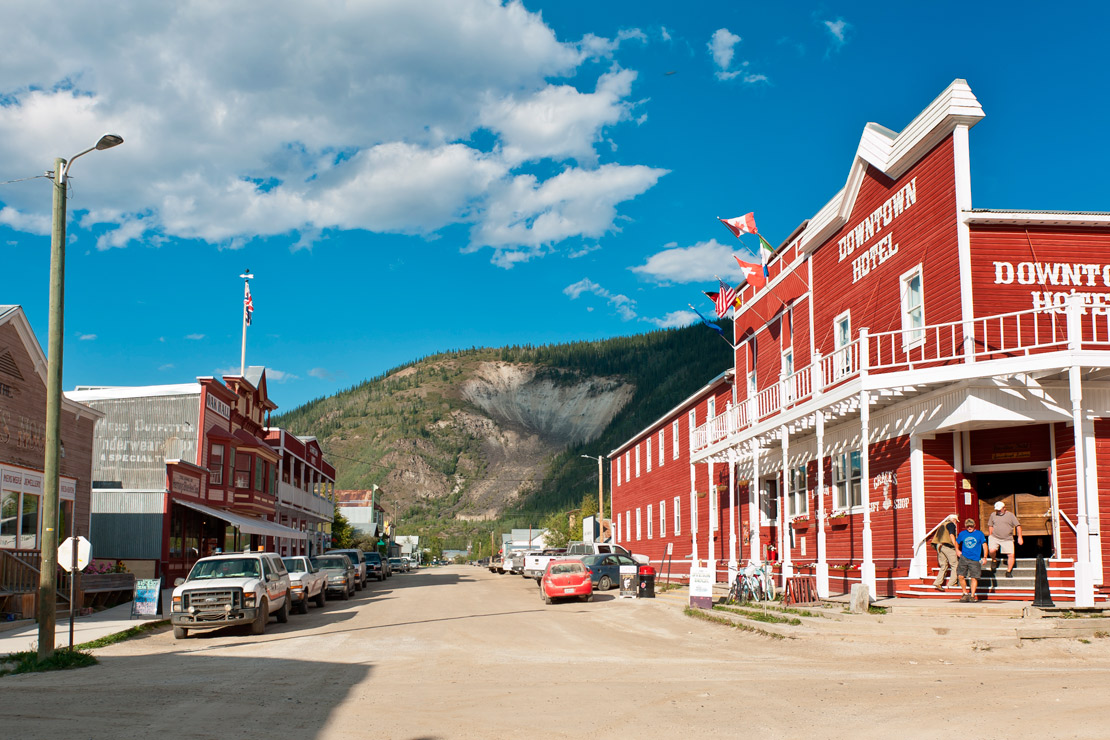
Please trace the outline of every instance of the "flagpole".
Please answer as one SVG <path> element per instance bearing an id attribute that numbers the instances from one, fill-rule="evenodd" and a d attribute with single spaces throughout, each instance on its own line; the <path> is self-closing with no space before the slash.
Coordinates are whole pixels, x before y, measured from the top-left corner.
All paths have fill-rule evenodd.
<path id="1" fill-rule="evenodd" d="M 250 296 L 249 289 L 249 280 L 255 277 L 250 273 L 249 268 L 239 277 L 244 279 L 244 304 L 242 314 L 242 338 L 241 359 L 240 376 L 245 376 L 245 363 L 246 341 L 248 319 L 247 302 Z"/>

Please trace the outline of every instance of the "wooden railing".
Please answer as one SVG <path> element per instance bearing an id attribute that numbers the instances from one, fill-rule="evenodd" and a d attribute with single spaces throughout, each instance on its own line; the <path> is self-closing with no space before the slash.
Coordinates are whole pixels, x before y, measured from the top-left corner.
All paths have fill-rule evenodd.
<path id="1" fill-rule="evenodd" d="M 0 554 L 0 590 L 12 593 L 37 593 L 40 584 L 41 554 L 40 550 L 20 549 L 1 549 Z M 70 574 L 59 567 L 56 578 L 57 599 L 69 603 Z"/>
<path id="2" fill-rule="evenodd" d="M 734 434 L 856 378 L 885 373 L 1020 357 L 1054 352 L 1088 350 L 1110 350 L 1110 308 L 1084 304 L 1083 294 L 1073 294 L 1068 303 L 978 318 L 871 334 L 863 328 L 855 340 L 826 356 L 816 352 L 809 365 L 777 380 L 692 431 L 690 436 L 692 451 L 704 449 Z"/>

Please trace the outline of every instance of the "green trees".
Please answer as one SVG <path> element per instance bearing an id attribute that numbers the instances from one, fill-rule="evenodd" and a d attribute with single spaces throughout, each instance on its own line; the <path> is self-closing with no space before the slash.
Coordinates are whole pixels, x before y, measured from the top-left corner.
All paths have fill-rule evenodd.
<path id="1" fill-rule="evenodd" d="M 332 527 L 332 548 L 347 548 L 352 546 L 355 532 L 353 528 L 345 516 L 337 509 L 336 510 L 333 518 Z"/>

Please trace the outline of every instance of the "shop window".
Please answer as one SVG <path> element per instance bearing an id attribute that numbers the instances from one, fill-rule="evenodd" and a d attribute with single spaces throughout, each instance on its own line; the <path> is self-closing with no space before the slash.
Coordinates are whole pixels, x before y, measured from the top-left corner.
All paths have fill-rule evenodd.
<path id="1" fill-rule="evenodd" d="M 760 521 L 762 526 L 768 526 L 777 521 L 779 513 L 779 480 L 777 476 L 768 480 L 764 480 L 760 492 Z"/>
<path id="2" fill-rule="evenodd" d="M 788 516 L 793 517 L 808 514 L 808 507 L 806 466 L 803 464 L 790 470 L 787 502 Z"/>
<path id="3" fill-rule="evenodd" d="M 181 558 L 183 554 L 183 524 L 181 516 L 182 507 L 177 507 L 171 515 L 169 546 L 169 551 L 168 553 L 170 558 Z"/>
<path id="4" fill-rule="evenodd" d="M 18 541 L 19 507 L 19 493 L 12 491 L 3 491 L 0 495 L 0 548 L 9 549 L 15 549 Z"/>
<path id="5" fill-rule="evenodd" d="M 39 496 L 24 493 L 22 498 L 20 536 L 20 547 L 24 549 L 38 549 Z"/>
<path id="6" fill-rule="evenodd" d="M 250 487 L 251 471 L 251 456 L 246 454 L 240 454 L 236 456 L 235 465 L 235 478 L 234 483 L 235 487 L 245 489 Z"/>
<path id="7" fill-rule="evenodd" d="M 221 444 L 213 444 L 210 449 L 209 458 L 209 471 L 210 475 L 209 480 L 210 485 L 216 487 L 222 487 L 223 483 L 224 465 L 224 446 Z"/>
<path id="8" fill-rule="evenodd" d="M 900 285 L 902 312 L 903 348 L 908 349 L 922 344 L 925 338 L 924 329 L 924 316 L 921 266 L 919 265 L 901 276 Z"/>
<path id="9" fill-rule="evenodd" d="M 264 490 L 264 482 L 266 479 L 266 470 L 265 472 L 266 463 L 260 459 L 255 461 L 254 470 L 254 490 L 260 492 Z"/>
<path id="10" fill-rule="evenodd" d="M 673 534 L 676 536 L 681 533 L 680 497 L 675 495 L 673 503 Z"/>
<path id="11" fill-rule="evenodd" d="M 709 530 L 713 531 L 717 529 L 718 508 L 718 485 L 710 482 L 709 489 L 708 505 Z"/>
<path id="12" fill-rule="evenodd" d="M 862 505 L 861 472 L 860 451 L 854 451 L 833 456 L 834 509 L 850 509 Z"/>

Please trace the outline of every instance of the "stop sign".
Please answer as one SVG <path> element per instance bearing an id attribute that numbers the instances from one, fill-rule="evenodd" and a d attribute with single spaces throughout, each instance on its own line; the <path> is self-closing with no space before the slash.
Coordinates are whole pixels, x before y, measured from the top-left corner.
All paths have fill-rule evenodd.
<path id="1" fill-rule="evenodd" d="M 82 570 L 89 564 L 91 555 L 91 543 L 82 536 L 76 538 L 68 537 L 58 548 L 58 564 L 68 572 L 72 571 L 73 563 L 74 548 L 76 545 L 77 570 Z"/>

